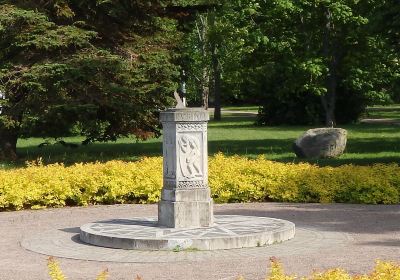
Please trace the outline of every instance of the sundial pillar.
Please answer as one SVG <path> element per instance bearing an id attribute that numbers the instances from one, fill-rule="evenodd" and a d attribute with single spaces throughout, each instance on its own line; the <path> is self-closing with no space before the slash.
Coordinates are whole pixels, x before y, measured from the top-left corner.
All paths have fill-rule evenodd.
<path id="1" fill-rule="evenodd" d="M 213 205 L 208 184 L 208 163 L 207 140 L 207 125 L 209 118 L 208 112 L 201 108 L 174 108 L 161 112 L 160 118 L 163 128 L 163 186 L 161 198 L 158 207 L 158 225 L 172 228 L 190 228 L 209 227 L 213 225 Z"/>
<path id="2" fill-rule="evenodd" d="M 207 124 L 209 119 L 208 112 L 200 108 L 185 108 L 177 93 L 174 93 L 178 103 L 177 108 L 161 112 L 160 120 L 163 126 L 163 186 L 161 198 L 158 207 L 158 219 L 151 217 L 143 218 L 117 219 L 86 224 L 80 228 L 80 239 L 86 243 L 103 247 L 140 250 L 179 250 L 183 249 L 214 250 L 255 247 L 278 243 L 293 238 L 295 234 L 295 225 L 290 222 L 273 218 L 231 215 L 213 216 L 213 205 L 208 184 Z M 123 253 L 124 259 L 127 254 Z"/>

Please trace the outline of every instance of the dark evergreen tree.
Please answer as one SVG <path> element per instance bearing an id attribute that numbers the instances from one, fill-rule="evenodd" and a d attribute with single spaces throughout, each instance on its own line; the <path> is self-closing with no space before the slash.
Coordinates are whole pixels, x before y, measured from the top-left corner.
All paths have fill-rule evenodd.
<path id="1" fill-rule="evenodd" d="M 179 70 L 174 63 L 176 56 L 175 48 L 180 41 L 181 33 L 177 31 L 176 15 L 168 10 L 171 6 L 185 6 L 193 3 L 189 1 L 164 1 L 126 0 L 110 1 L 88 0 L 58 0 L 36 1 L 0 0 L 0 92 L 6 97 L 1 100 L 0 131 L 0 159 L 16 159 L 16 144 L 19 137 L 39 136 L 59 138 L 68 135 L 73 128 L 87 139 L 83 142 L 115 140 L 119 137 L 133 135 L 140 138 L 146 138 L 159 134 L 157 111 L 171 104 L 173 91 L 177 88 Z"/>

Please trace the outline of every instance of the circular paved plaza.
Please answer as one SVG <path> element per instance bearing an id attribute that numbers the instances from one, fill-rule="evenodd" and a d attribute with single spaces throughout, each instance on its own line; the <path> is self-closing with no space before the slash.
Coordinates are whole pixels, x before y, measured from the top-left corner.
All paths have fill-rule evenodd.
<path id="1" fill-rule="evenodd" d="M 121 217 L 136 217 L 157 216 L 157 205 L 149 205 L 100 206 L 85 208 L 70 208 L 0 213 L 0 246 L 0 279 L 48 279 L 46 263 L 48 255 L 56 256 L 60 262 L 62 269 L 70 280 L 94 279 L 99 272 L 107 268 L 110 274 L 110 279 L 134 279 L 136 275 L 140 275 L 145 279 L 203 279 L 234 280 L 241 274 L 247 279 L 265 279 L 266 272 L 270 257 L 278 257 L 288 272 L 306 276 L 314 269 L 325 269 L 333 267 L 341 267 L 353 273 L 368 272 L 373 266 L 376 259 L 400 261 L 400 206 L 375 206 L 334 204 L 330 205 L 310 204 L 283 204 L 267 203 L 265 204 L 244 204 L 216 205 L 215 209 L 216 215 L 239 215 L 255 217 L 269 217 L 291 221 L 296 224 L 296 235 L 294 239 L 278 244 L 262 247 L 243 249 L 206 251 L 138 251 L 103 248 L 85 244 L 79 241 L 79 227 L 84 224 L 97 221 L 106 221 Z"/>
<path id="2" fill-rule="evenodd" d="M 342 247 L 347 245 L 351 241 L 351 237 L 345 234 L 324 232 L 320 232 L 311 230 L 302 229 L 297 231 L 295 239 L 287 241 L 283 244 L 276 244 L 265 247 L 248 248 L 225 250 L 208 251 L 186 250 L 172 252 L 168 251 L 154 251 L 124 250 L 93 246 L 81 242 L 79 238 L 79 231 L 75 232 L 64 232 L 53 230 L 40 234 L 34 237 L 24 239 L 21 246 L 28 250 L 46 255 L 79 260 L 85 260 L 107 262 L 130 263 L 175 263 L 191 261 L 210 261 L 252 258 L 268 258 L 279 254 L 292 255 L 308 252 L 316 252 L 334 247 Z"/>

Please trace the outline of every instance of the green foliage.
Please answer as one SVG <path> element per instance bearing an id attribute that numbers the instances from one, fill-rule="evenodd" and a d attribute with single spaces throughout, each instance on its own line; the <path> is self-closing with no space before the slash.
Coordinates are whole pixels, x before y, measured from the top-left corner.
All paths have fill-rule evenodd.
<path id="1" fill-rule="evenodd" d="M 212 67 L 212 58 L 213 54 L 217 58 L 221 72 L 223 98 L 224 102 L 231 102 L 247 100 L 255 100 L 240 90 L 243 83 L 242 68 L 242 62 L 243 55 L 251 51 L 251 47 L 246 42 L 249 38 L 249 15 L 253 9 L 253 5 L 252 1 L 223 1 L 219 1 L 217 6 L 209 10 L 205 13 L 198 15 L 191 27 L 191 31 L 186 38 L 183 50 L 184 53 L 182 65 L 188 72 L 189 101 L 196 104 L 200 103 L 203 86 L 213 89 L 213 81 L 209 78 L 214 75 Z M 210 97 L 214 99 L 215 95 Z"/>
<path id="2" fill-rule="evenodd" d="M 169 97 L 176 87 L 177 68 L 173 63 L 175 56 L 174 50 L 180 39 L 176 21 L 157 16 L 162 2 L 150 5 L 145 1 L 58 1 L 1 1 L 0 9 L 0 90 L 7 97 L 2 102 L 3 109 L 0 118 L 0 127 L 3 137 L 0 142 L 0 150 L 4 148 L 5 135 L 9 134 L 14 137 L 45 136 L 57 138 L 69 135 L 73 129 L 87 138 L 85 142 L 115 140 L 119 137 L 132 135 L 144 139 L 158 134 L 157 111 L 169 105 L 173 98 Z"/>
<path id="3" fill-rule="evenodd" d="M 273 117 L 288 104 L 293 104 L 295 112 L 303 109 L 305 116 L 298 114 L 297 122 L 304 124 L 320 122 L 320 116 L 326 115 L 329 110 L 323 106 L 319 99 L 327 102 L 334 111 L 338 122 L 342 123 L 356 120 L 367 104 L 379 102 L 385 103 L 391 98 L 389 89 L 393 80 L 394 66 L 390 56 L 390 49 L 385 37 L 373 31 L 374 17 L 374 11 L 380 7 L 382 1 L 371 1 L 367 3 L 362 3 L 358 1 L 328 1 L 318 2 L 306 1 L 289 1 L 278 4 L 268 1 L 259 8 L 259 17 L 264 19 L 259 32 L 264 33 L 269 39 L 267 44 L 258 47 L 257 51 L 264 55 L 253 60 L 263 73 L 258 74 L 265 80 L 260 90 L 265 106 L 265 111 L 260 121 L 264 124 L 272 124 L 292 122 L 293 118 L 285 119 L 284 114 L 278 121 Z M 255 76 L 253 84 L 259 83 L 259 77 Z M 314 101 L 310 100 L 310 96 L 317 96 Z M 298 103 L 295 99 L 299 97 L 303 102 Z M 309 111 L 309 106 L 317 109 Z M 335 81 L 330 81 L 331 76 Z M 283 105 L 279 108 L 280 101 Z M 348 107 L 342 106 L 349 103 Z"/>
<path id="4" fill-rule="evenodd" d="M 215 23 L 209 26 L 207 30 L 208 53 L 204 56 L 196 27 L 187 41 L 187 67 L 192 76 L 189 85 L 193 99 L 199 99 L 203 68 L 210 65 L 212 44 L 217 45 L 217 54 L 222 70 L 222 85 L 224 100 L 231 103 L 247 101 L 256 102 L 264 107 L 260 115 L 259 124 L 316 124 L 329 119 L 338 123 L 347 123 L 355 121 L 369 104 L 388 104 L 399 95 L 399 54 L 398 50 L 399 42 L 397 5 L 393 0 L 363 2 L 352 0 L 340 0 L 318 1 L 313 0 L 291 1 L 261 1 L 253 0 L 237 1 L 221 1 L 216 9 L 207 13 L 208 17 L 216 16 Z"/>

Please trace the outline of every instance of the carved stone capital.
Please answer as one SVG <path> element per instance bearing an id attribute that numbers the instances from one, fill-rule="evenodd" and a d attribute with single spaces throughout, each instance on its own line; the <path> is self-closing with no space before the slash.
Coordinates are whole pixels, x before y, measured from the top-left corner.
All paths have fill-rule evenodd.
<path id="1" fill-rule="evenodd" d="M 209 121 L 209 115 L 207 111 L 202 108 L 174 108 L 172 109 L 168 109 L 160 113 L 160 120 L 162 123 L 169 122 L 205 122 Z"/>

